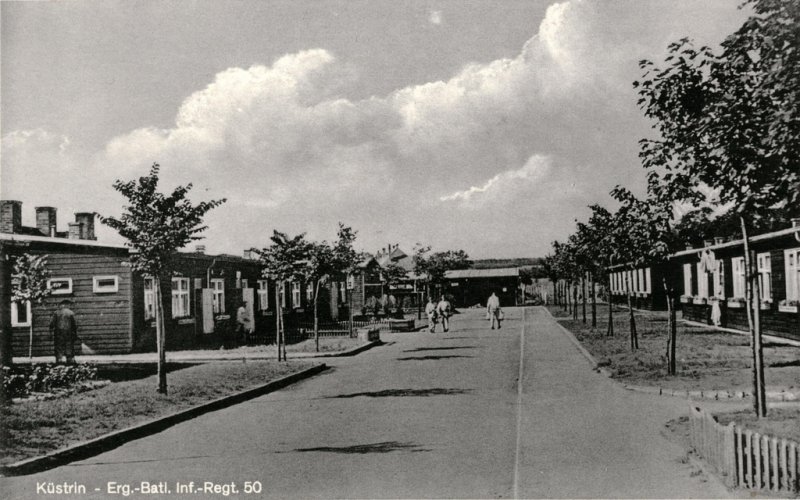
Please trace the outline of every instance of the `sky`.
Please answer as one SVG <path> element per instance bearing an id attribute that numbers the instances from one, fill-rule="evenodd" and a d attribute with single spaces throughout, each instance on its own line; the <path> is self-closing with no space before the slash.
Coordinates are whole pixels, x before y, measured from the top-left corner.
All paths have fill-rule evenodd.
<path id="1" fill-rule="evenodd" d="M 160 163 L 162 191 L 191 182 L 193 201 L 226 198 L 228 202 L 208 214 L 205 244 L 209 252 L 239 254 L 246 248 L 267 246 L 273 229 L 332 241 L 340 221 L 359 231 L 356 246 L 370 252 L 394 243 L 409 252 L 417 242 L 437 250 L 463 249 L 473 258 L 533 257 L 546 255 L 553 240 L 566 238 L 595 202 L 613 208 L 608 192 L 618 183 L 642 194 L 645 176 L 638 157 L 638 140 L 654 136 L 640 109 L 632 82 L 640 77 L 639 59 L 664 60 L 667 44 L 685 36 L 714 47 L 746 19 L 739 0 L 699 0 L 433 1 L 78 0 L 59 2 L 0 2 L 0 198 L 23 201 L 23 224 L 34 225 L 35 206 L 57 206 L 61 231 L 79 210 L 119 216 L 125 201 L 112 187 L 113 182 L 145 176 L 153 162 Z M 110 228 L 97 227 L 99 241 L 123 242 Z"/>

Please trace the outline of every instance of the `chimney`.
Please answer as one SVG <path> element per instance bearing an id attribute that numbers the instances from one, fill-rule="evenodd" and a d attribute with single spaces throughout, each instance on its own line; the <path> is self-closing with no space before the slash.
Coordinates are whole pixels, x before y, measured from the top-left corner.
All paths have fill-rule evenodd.
<path id="1" fill-rule="evenodd" d="M 21 210 L 22 202 L 11 200 L 0 200 L 0 232 L 7 233 L 16 233 L 22 224 L 21 217 Z"/>
<path id="2" fill-rule="evenodd" d="M 82 234 L 84 231 L 83 224 L 76 222 L 67 224 L 69 228 L 68 233 L 68 239 L 74 240 L 81 239 Z"/>
<path id="3" fill-rule="evenodd" d="M 245 249 L 243 253 L 243 258 L 246 260 L 254 260 L 254 250 L 252 249 Z"/>
<path id="4" fill-rule="evenodd" d="M 81 230 L 80 238 L 88 240 L 96 240 L 94 228 L 94 224 L 95 214 L 92 212 L 82 212 L 78 213 L 75 213 L 75 221 L 82 225 Z"/>
<path id="5" fill-rule="evenodd" d="M 57 209 L 53 207 L 36 207 L 36 227 L 44 236 L 55 237 L 56 235 L 57 219 Z"/>
<path id="6" fill-rule="evenodd" d="M 195 249 L 195 253 L 200 254 L 204 254 L 206 250 L 206 246 L 204 245 L 196 245 Z"/>

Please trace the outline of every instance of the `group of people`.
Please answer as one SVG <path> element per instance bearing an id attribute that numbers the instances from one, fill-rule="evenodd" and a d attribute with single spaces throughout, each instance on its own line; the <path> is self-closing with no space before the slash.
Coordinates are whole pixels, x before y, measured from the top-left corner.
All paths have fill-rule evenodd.
<path id="1" fill-rule="evenodd" d="M 449 329 L 449 319 L 452 314 L 452 306 L 445 296 L 442 296 L 439 302 L 435 303 L 433 297 L 429 297 L 425 311 L 428 318 L 429 328 L 429 333 L 435 333 L 435 328 L 438 322 L 441 320 L 443 331 L 448 333 Z M 501 328 L 501 323 L 503 319 L 503 313 L 501 309 L 499 299 L 493 291 L 491 295 L 487 300 L 487 319 L 490 321 L 492 330 Z"/>

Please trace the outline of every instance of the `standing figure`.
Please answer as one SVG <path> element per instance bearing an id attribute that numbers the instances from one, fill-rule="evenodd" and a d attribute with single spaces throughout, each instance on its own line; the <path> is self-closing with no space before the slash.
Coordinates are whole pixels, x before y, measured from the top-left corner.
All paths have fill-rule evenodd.
<path id="1" fill-rule="evenodd" d="M 497 329 L 501 328 L 501 322 L 500 315 L 501 311 L 500 306 L 499 299 L 493 291 L 487 302 L 487 315 L 491 322 L 491 329 L 495 329 L 495 324 L 497 325 Z"/>
<path id="2" fill-rule="evenodd" d="M 243 340 L 245 345 L 249 345 L 249 320 L 247 312 L 246 302 L 242 302 L 237 310 L 236 325 L 236 338 Z"/>
<path id="3" fill-rule="evenodd" d="M 68 307 L 71 301 L 67 300 L 62 300 L 59 304 L 59 308 L 53 314 L 49 325 L 49 329 L 54 341 L 54 351 L 56 363 L 61 363 L 63 358 L 66 357 L 66 362 L 70 364 L 74 363 L 74 342 L 77 338 L 77 324 L 74 313 Z"/>
<path id="4" fill-rule="evenodd" d="M 429 332 L 434 333 L 437 320 L 437 308 L 433 301 L 433 298 L 429 296 L 425 311 L 428 318 L 429 324 Z"/>
<path id="5" fill-rule="evenodd" d="M 442 319 L 442 324 L 444 333 L 449 331 L 449 318 L 451 314 L 451 305 L 444 295 L 441 299 L 436 308 L 439 315 Z"/>

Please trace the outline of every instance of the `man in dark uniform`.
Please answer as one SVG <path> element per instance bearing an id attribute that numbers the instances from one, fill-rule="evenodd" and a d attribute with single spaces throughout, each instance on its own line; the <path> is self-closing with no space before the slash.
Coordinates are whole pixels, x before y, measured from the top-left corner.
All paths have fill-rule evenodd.
<path id="1" fill-rule="evenodd" d="M 69 308 L 70 300 L 64 300 L 59 303 L 59 309 L 52 315 L 49 328 L 54 341 L 54 347 L 56 363 L 61 363 L 65 355 L 67 363 L 74 363 L 74 342 L 77 338 L 77 324 L 74 313 Z"/>

